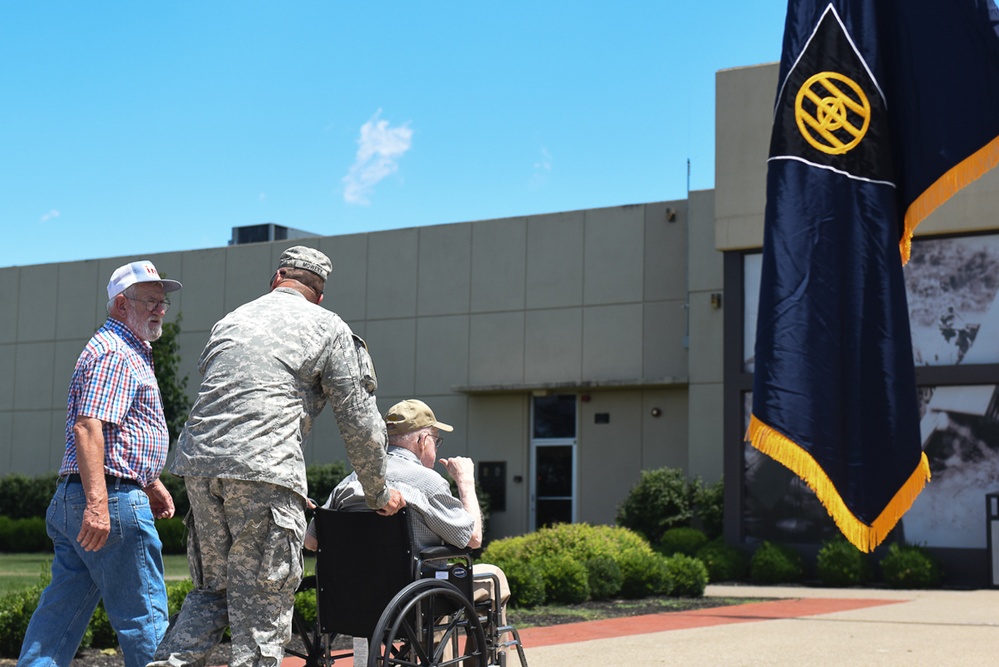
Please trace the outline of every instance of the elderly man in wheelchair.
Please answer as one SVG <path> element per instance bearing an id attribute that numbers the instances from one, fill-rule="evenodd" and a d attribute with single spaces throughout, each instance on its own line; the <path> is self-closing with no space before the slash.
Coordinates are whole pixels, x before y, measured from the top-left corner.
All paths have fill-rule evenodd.
<path id="1" fill-rule="evenodd" d="M 306 580 L 302 586 L 317 588 L 317 624 L 311 633 L 298 621 L 306 646 L 306 665 L 324 665 L 353 655 L 355 665 L 380 666 L 400 665 L 480 667 L 506 665 L 507 649 L 514 647 L 522 667 L 527 663 L 517 630 L 506 623 L 505 607 L 510 595 L 505 575 L 497 566 L 471 563 L 470 550 L 482 545 L 482 520 L 474 485 L 473 461 L 465 457 L 436 459 L 443 439 L 439 432 L 451 432 L 454 428 L 437 420 L 432 410 L 424 402 L 413 399 L 397 403 L 384 415 L 390 443 L 386 460 L 386 481 L 401 492 L 408 506 L 391 518 L 369 512 L 357 477 L 353 473 L 340 483 L 309 526 L 304 546 L 317 552 L 315 581 Z M 335 635 L 354 636 L 354 652 L 337 654 L 332 645 Z M 454 497 L 446 480 L 432 468 L 438 459 L 457 484 L 459 498 Z"/>

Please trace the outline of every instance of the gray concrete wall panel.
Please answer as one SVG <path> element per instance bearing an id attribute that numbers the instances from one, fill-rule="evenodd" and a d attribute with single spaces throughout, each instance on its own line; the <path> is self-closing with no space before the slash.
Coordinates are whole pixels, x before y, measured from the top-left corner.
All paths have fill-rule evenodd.
<path id="1" fill-rule="evenodd" d="M 2 344 L 0 347 L 0 412 L 5 411 L 13 410 L 14 406 L 16 357 L 17 346 L 13 344 Z"/>
<path id="2" fill-rule="evenodd" d="M 585 214 L 581 211 L 528 217 L 527 292 L 527 309 L 567 307 L 582 305 L 583 293 L 583 271 Z"/>
<path id="3" fill-rule="evenodd" d="M 378 396 L 393 394 L 411 396 L 415 390 L 416 328 L 416 319 L 412 318 L 368 321 L 366 325 L 366 342 L 376 369 L 379 383 Z"/>
<path id="4" fill-rule="evenodd" d="M 664 467 L 672 467 L 687 471 L 688 463 L 688 433 L 690 426 L 687 387 L 677 387 L 669 389 L 644 391 L 642 397 L 642 453 L 639 470 L 649 470 Z M 659 410 L 659 417 L 652 416 L 653 410 Z M 639 480 L 636 476 L 632 485 Z M 721 446 L 720 438 L 717 445 Z"/>
<path id="5" fill-rule="evenodd" d="M 368 244 L 367 298 L 366 319 L 412 317 L 416 315 L 418 278 L 418 251 L 419 229 L 405 229 L 370 234 Z"/>
<path id="6" fill-rule="evenodd" d="M 470 225 L 458 225 L 452 224 L 420 228 L 419 236 L 419 279 L 417 299 L 417 314 L 421 316 L 463 314 L 468 312 L 470 299 L 471 243 L 472 230 Z"/>
<path id="7" fill-rule="evenodd" d="M 585 305 L 602 305 L 616 303 L 640 302 L 643 297 L 643 280 L 644 236 L 645 232 L 644 207 L 637 205 L 585 211 L 584 245 L 583 299 Z"/>
<path id="8" fill-rule="evenodd" d="M 546 310 L 530 311 L 526 312 L 524 381 L 528 383 L 580 382 L 582 378 L 582 308 L 565 308 Z"/>
<path id="9" fill-rule="evenodd" d="M 435 394 L 450 393 L 451 387 L 467 385 L 469 372 L 469 317 L 465 315 L 455 316 L 418 318 L 416 322 L 415 387 L 416 396 L 425 396 Z"/>
<path id="10" fill-rule="evenodd" d="M 583 376 L 591 380 L 613 380 L 642 378 L 643 372 L 643 305 L 639 304 L 597 306 L 584 309 L 583 320 Z"/>
<path id="11" fill-rule="evenodd" d="M 29 410 L 48 409 L 53 406 L 53 384 L 56 346 L 54 340 L 45 342 L 21 343 L 16 345 L 15 385 L 14 410 Z"/>
<path id="12" fill-rule="evenodd" d="M 184 255 L 182 277 L 176 277 L 185 285 L 181 291 L 170 294 L 172 305 L 167 317 L 168 321 L 174 321 L 178 315 L 182 315 L 181 330 L 185 332 L 202 331 L 207 332 L 225 313 L 241 304 L 227 301 L 226 293 L 228 253 L 224 247 L 188 252 Z M 259 288 L 259 294 L 265 293 L 269 276 L 264 265 L 259 265 L 251 272 L 243 272 L 252 283 L 248 286 Z M 207 334 L 202 341 L 202 347 L 207 341 Z M 200 347 L 195 357 L 201 353 Z"/>
<path id="13" fill-rule="evenodd" d="M 36 476 L 52 472 L 61 460 L 61 455 L 64 450 L 65 409 L 58 423 L 62 425 L 53 432 L 54 410 L 17 410 L 12 413 L 13 417 L 13 434 L 10 459 L 11 470 L 30 476 Z M 54 451 L 53 442 L 58 442 L 62 444 L 59 450 L 59 456 L 53 466 Z"/>
<path id="14" fill-rule="evenodd" d="M 21 274 L 20 269 L 16 267 L 0 269 L 0 308 L 6 315 L 0 319 L 0 345 L 16 342 L 19 317 L 10 315 L 18 313 L 19 301 L 19 285 Z"/>
<path id="15" fill-rule="evenodd" d="M 684 339 L 687 334 L 687 310 L 682 300 L 645 303 L 642 307 L 642 362 L 644 378 L 686 378 L 689 371 L 687 351 L 684 345 Z"/>
<path id="16" fill-rule="evenodd" d="M 55 306 L 56 316 L 56 338 L 62 340 L 70 338 L 88 339 L 99 327 L 106 317 L 106 286 L 110 275 L 101 278 L 97 272 L 100 263 L 94 260 L 81 262 L 53 265 L 48 266 L 58 269 L 58 288 Z M 104 298 L 99 312 L 94 310 L 94 291 Z"/>
<path id="17" fill-rule="evenodd" d="M 318 239 L 318 249 L 330 257 L 334 268 L 327 281 L 323 306 L 338 314 L 354 328 L 353 323 L 362 320 L 366 317 L 366 296 L 368 265 L 368 234 L 363 234 L 350 235 Z"/>
<path id="18" fill-rule="evenodd" d="M 579 406 L 578 485 L 579 489 L 578 516 L 580 521 L 596 524 L 614 524 L 617 508 L 637 481 L 640 473 L 643 443 L 642 436 L 642 400 L 640 391 L 616 391 L 585 394 Z M 608 423 L 595 423 L 597 413 L 606 416 Z"/>
<path id="19" fill-rule="evenodd" d="M 486 385 L 521 384 L 524 380 L 525 341 L 524 343 L 525 315 L 522 311 L 509 313 L 477 314 L 471 316 L 470 333 L 469 385 Z"/>
<path id="20" fill-rule="evenodd" d="M 56 333 L 56 323 L 58 291 L 58 264 L 21 267 L 16 315 L 18 341 L 31 341 L 54 340 Z M 52 295 L 43 301 L 41 295 Z"/>
<path id="21" fill-rule="evenodd" d="M 502 512 L 492 512 L 489 519 L 488 534 L 493 539 L 524 533 L 526 529 L 526 521 L 529 505 L 529 476 L 531 472 L 528 462 L 529 397 L 521 395 L 470 396 L 468 400 L 468 452 L 476 463 L 493 461 L 506 462 L 506 510 Z"/>
<path id="22" fill-rule="evenodd" d="M 686 279 L 685 274 L 688 266 L 687 255 L 688 216 L 687 203 L 682 201 L 649 204 L 644 207 L 644 293 L 643 297 L 646 302 L 664 300 L 681 300 L 685 298 Z"/>
<path id="23" fill-rule="evenodd" d="M 778 77 L 777 63 L 771 65 L 721 70 L 716 75 L 715 176 L 716 246 L 721 250 L 760 246 L 762 242 L 762 229 L 765 206 L 767 161 Z"/>
<path id="24" fill-rule="evenodd" d="M 486 312 L 523 310 L 526 302 L 527 218 L 502 219 L 472 223 L 472 248 L 470 306 L 471 312 Z"/>

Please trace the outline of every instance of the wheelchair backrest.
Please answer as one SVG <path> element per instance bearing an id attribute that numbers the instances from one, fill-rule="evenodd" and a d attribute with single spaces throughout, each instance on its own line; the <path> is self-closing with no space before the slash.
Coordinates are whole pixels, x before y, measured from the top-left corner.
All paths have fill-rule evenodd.
<path id="1" fill-rule="evenodd" d="M 388 518 L 371 511 L 338 511 L 316 508 L 315 515 L 318 543 L 316 567 L 317 581 L 317 611 L 322 632 L 364 637 L 370 637 L 384 608 L 399 591 L 414 580 L 414 559 L 408 511 L 404 509 Z"/>

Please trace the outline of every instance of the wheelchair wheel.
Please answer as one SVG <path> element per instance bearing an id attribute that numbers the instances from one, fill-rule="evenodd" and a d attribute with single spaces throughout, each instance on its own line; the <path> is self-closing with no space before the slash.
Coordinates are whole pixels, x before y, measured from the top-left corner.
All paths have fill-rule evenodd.
<path id="1" fill-rule="evenodd" d="M 389 603 L 376 625 L 369 651 L 368 667 L 435 667 L 442 665 L 461 667 L 481 667 L 487 664 L 486 643 L 483 629 L 472 603 L 453 585 L 445 581 L 430 579 L 422 579 L 408 585 Z"/>

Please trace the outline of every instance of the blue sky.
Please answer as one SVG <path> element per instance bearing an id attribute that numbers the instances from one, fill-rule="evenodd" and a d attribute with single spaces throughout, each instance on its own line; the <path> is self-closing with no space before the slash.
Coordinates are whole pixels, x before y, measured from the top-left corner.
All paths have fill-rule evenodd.
<path id="1" fill-rule="evenodd" d="M 0 5 L 0 204 L 0 267 L 225 246 L 234 226 L 269 222 L 332 235 L 685 198 L 688 184 L 695 190 L 714 186 L 714 87 L 716 70 L 778 61 L 786 4 L 782 1 L 519 2 L 146 2 L 6 2 Z"/>

